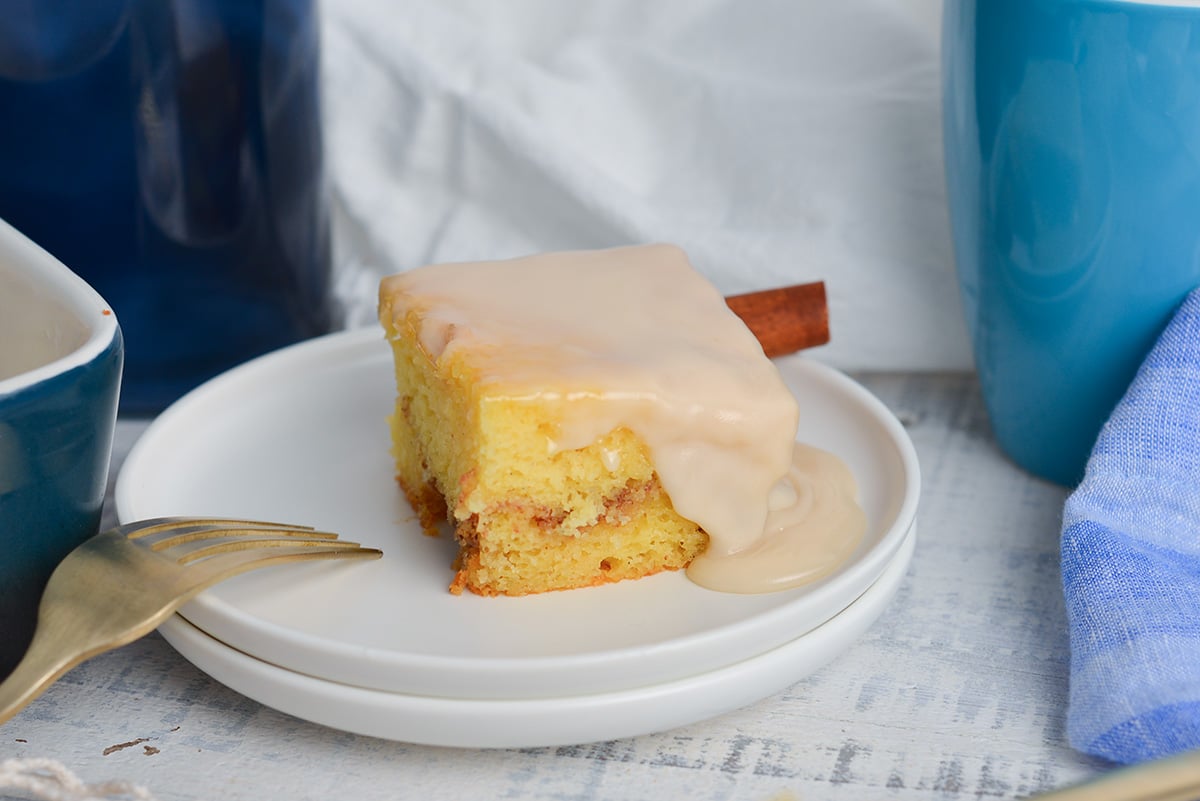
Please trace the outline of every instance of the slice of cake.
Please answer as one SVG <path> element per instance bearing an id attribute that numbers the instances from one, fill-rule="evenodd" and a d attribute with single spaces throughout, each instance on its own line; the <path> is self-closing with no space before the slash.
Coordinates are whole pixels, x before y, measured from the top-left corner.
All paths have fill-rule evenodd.
<path id="1" fill-rule="evenodd" d="M 398 482 L 429 533 L 436 533 L 441 519 L 451 522 L 460 548 L 451 591 L 514 595 L 595 585 L 683 568 L 712 541 L 724 551 L 736 551 L 761 537 L 771 488 L 789 470 L 798 416 L 796 403 L 753 335 L 679 249 L 663 244 L 596 251 L 547 254 L 506 261 L 433 265 L 385 278 L 380 287 L 380 319 L 393 348 L 398 396 L 391 427 Z"/>

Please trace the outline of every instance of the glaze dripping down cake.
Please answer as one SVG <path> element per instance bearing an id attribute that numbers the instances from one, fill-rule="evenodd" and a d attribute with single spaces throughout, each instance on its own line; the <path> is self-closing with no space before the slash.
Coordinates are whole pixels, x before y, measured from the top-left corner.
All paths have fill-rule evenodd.
<path id="1" fill-rule="evenodd" d="M 445 264 L 422 267 L 384 279 L 380 287 L 380 319 L 393 350 L 398 396 L 390 424 L 398 482 L 429 534 L 447 519 L 460 546 L 451 591 L 515 595 L 596 585 L 683 568 L 717 536 L 736 547 L 762 535 L 769 489 L 789 469 L 798 415 L 796 404 L 756 339 L 679 249 L 664 244 L 540 255 L 505 261 Z"/>

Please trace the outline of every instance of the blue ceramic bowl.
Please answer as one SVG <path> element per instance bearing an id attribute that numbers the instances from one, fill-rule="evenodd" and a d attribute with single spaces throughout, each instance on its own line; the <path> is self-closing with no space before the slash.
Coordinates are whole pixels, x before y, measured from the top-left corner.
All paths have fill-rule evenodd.
<path id="1" fill-rule="evenodd" d="M 36 606 L 49 575 L 66 554 L 97 531 L 106 484 L 123 360 L 123 340 L 114 313 L 89 285 L 10 226 L 0 221 L 0 676 L 6 675 L 24 651 L 36 620 Z"/>

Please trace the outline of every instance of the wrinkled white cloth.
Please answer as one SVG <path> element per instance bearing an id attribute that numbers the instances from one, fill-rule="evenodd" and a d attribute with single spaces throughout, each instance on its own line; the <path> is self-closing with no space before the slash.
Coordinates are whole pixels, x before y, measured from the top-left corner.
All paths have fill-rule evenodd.
<path id="1" fill-rule="evenodd" d="M 970 367 L 970 355 L 953 269 L 942 170 L 939 82 L 940 0 L 845 0 L 839 3 L 713 0 L 572 0 L 410 0 L 335 0 L 322 5 L 326 142 L 335 202 L 339 292 L 353 325 L 373 322 L 376 282 L 381 275 L 436 261 L 502 258 L 536 252 L 667 240 L 685 247 L 698 269 L 727 294 L 815 280 L 828 284 L 833 342 L 813 355 L 844 369 L 929 369 Z"/>

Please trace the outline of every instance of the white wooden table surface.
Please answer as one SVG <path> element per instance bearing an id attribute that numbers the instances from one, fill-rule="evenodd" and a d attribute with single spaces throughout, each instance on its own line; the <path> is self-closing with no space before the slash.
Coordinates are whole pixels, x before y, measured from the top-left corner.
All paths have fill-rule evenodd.
<path id="1" fill-rule="evenodd" d="M 526 799 L 540 801 L 907 799 L 1019 798 L 1094 775 L 1107 767 L 1070 750 L 1063 736 L 1069 654 L 1059 580 L 1057 543 L 1064 490 L 1024 475 L 1001 456 L 991 440 L 973 375 L 858 375 L 904 421 L 918 449 L 923 477 L 917 550 L 904 583 L 886 613 L 854 647 L 821 670 L 771 698 L 709 722 L 651 736 L 572 747 L 518 750 L 472 751 L 424 747 L 351 735 L 298 720 L 240 696 L 201 673 L 156 635 L 83 664 L 0 730 L 0 758 L 51 758 L 63 763 L 87 783 L 121 778 L 146 788 L 158 799 Z M 118 427 L 113 474 L 145 423 L 123 420 Z"/>

